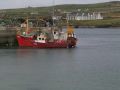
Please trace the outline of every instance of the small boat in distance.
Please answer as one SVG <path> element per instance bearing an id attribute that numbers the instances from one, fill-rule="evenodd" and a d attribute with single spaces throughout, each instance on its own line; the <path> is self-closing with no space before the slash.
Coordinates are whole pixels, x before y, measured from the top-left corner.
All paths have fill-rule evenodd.
<path id="1" fill-rule="evenodd" d="M 25 30 L 24 32 L 19 31 L 19 32 L 16 37 L 18 42 L 19 47 L 23 47 L 38 48 L 72 48 L 76 47 L 77 39 L 74 33 L 73 27 L 71 25 L 67 25 L 67 31 L 63 32 L 62 29 L 54 26 L 50 26 L 48 25 L 45 27 L 29 27 L 29 19 L 26 20 L 26 25 L 23 25 Z"/>

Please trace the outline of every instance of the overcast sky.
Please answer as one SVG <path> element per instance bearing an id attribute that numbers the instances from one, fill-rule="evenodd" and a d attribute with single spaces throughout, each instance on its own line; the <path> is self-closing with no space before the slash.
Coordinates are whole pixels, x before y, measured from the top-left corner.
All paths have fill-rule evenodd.
<path id="1" fill-rule="evenodd" d="M 53 1 L 55 1 L 55 4 L 82 4 L 95 3 L 104 2 L 113 1 L 117 1 L 115 0 L 0 0 L 0 9 L 13 8 L 22 8 L 30 6 L 36 7 L 40 6 L 44 6 L 53 5 Z M 119 1 L 120 1 L 120 0 L 116 0 Z"/>

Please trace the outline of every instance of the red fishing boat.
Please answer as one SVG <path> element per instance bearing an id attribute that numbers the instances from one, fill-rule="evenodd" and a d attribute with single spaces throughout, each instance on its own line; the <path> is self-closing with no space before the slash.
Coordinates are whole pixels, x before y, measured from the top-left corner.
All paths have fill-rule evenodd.
<path id="1" fill-rule="evenodd" d="M 76 44 L 77 40 L 75 36 L 74 31 L 72 27 L 73 26 L 68 25 L 67 27 L 67 31 L 64 32 L 59 28 L 51 26 L 53 27 L 46 26 L 48 27 L 41 27 L 38 29 L 37 27 L 36 31 L 34 27 L 34 31 L 33 33 L 32 28 L 30 28 L 28 24 L 28 19 L 27 21 L 25 29 L 26 27 L 26 31 L 18 34 L 16 35 L 19 47 L 24 47 L 39 48 L 71 48 L 76 47 Z"/>

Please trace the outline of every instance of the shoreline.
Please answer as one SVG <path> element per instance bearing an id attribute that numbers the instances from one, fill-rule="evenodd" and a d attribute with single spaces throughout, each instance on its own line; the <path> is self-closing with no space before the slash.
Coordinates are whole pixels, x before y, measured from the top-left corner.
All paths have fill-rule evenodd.
<path id="1" fill-rule="evenodd" d="M 72 26 L 75 28 L 120 28 L 120 26 L 118 27 L 104 27 L 92 26 Z M 66 28 L 68 26 L 63 26 L 63 28 Z"/>

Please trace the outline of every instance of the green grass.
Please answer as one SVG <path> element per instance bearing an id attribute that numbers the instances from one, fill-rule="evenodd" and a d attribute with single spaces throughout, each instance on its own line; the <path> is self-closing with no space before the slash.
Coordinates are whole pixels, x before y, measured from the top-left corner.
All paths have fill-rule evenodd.
<path id="1" fill-rule="evenodd" d="M 78 21 L 71 21 L 69 22 L 75 26 L 77 25 L 78 26 L 88 26 L 101 27 L 120 27 L 120 19 L 109 19 L 105 20 L 92 20 Z"/>

